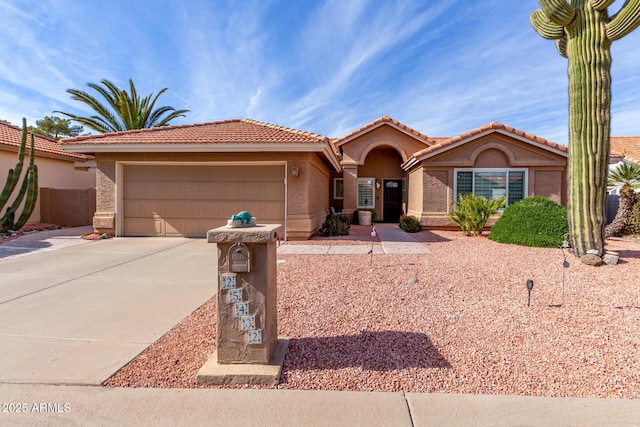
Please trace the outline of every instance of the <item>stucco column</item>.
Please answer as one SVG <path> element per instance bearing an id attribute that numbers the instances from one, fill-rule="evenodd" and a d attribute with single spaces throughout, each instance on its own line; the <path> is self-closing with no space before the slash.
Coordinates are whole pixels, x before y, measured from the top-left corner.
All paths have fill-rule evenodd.
<path id="1" fill-rule="evenodd" d="M 357 208 L 358 186 L 358 164 L 343 164 L 343 213 L 348 216 L 352 214 Z"/>

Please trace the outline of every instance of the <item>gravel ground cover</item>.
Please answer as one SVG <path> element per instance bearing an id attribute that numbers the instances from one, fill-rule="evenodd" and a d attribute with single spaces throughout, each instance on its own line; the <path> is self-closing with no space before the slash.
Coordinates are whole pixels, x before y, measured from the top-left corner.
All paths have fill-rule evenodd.
<path id="1" fill-rule="evenodd" d="M 432 250 L 432 255 L 374 255 L 372 263 L 369 255 L 279 255 L 285 262 L 278 265 L 278 333 L 291 339 L 279 388 L 292 389 L 347 390 L 503 394 L 560 397 L 640 398 L 640 242 L 620 239 L 608 240 L 608 249 L 620 251 L 621 261 L 617 266 L 589 267 L 570 254 L 570 267 L 562 269 L 563 255 L 560 249 L 529 248 L 495 243 L 484 237 L 463 237 L 460 232 L 425 231 L 412 235 Z M 109 386 L 144 387 L 196 387 L 195 375 L 214 350 L 216 301 L 211 299 L 104 383 Z M 345 244 L 370 243 L 370 227 L 358 226 L 349 238 L 339 240 Z M 529 308 L 525 281 L 530 278 L 534 284 Z M 295 244 L 326 244 L 326 239 L 315 239 Z M 562 276 L 565 272 L 563 306 Z"/>

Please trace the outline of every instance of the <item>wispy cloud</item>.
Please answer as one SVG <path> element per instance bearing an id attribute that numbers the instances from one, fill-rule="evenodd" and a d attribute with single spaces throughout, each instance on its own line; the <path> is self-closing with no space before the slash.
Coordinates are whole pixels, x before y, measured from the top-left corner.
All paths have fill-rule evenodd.
<path id="1" fill-rule="evenodd" d="M 424 133 L 437 136 L 455 135 L 494 119 L 559 142 L 567 142 L 567 61 L 558 55 L 552 42 L 539 38 L 527 20 L 538 4 L 505 0 L 380 2 L 375 0 L 325 1 L 219 1 L 193 0 L 189 2 L 157 1 L 151 8 L 147 2 L 116 0 L 101 3 L 60 0 L 26 0 L 20 3 L 0 1 L 0 56 L 11 59 L 0 61 L 0 117 L 14 122 L 24 115 L 34 120 L 58 110 L 80 113 L 88 111 L 69 98 L 66 88 L 86 89 L 86 84 L 106 78 L 124 86 L 131 77 L 142 94 L 169 87 L 160 103 L 192 111 L 175 123 L 201 122 L 239 117 L 247 117 L 337 137 L 385 114 L 391 116 Z M 640 30 L 613 44 L 613 133 L 639 134 L 640 96 L 639 56 Z"/>

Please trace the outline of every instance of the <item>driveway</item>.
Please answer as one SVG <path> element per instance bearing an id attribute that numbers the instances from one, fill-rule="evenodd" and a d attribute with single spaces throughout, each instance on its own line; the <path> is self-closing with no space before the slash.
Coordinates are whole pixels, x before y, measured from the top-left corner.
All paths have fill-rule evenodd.
<path id="1" fill-rule="evenodd" d="M 162 238 L 116 238 L 22 256 L 0 259 L 0 383 L 100 384 L 106 379 L 215 294 L 215 247 L 204 239 Z"/>

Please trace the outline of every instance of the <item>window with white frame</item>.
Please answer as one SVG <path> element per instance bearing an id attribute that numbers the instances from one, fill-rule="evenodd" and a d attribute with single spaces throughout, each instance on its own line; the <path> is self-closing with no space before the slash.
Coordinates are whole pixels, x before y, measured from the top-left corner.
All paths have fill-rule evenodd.
<path id="1" fill-rule="evenodd" d="M 336 199 L 343 199 L 343 179 L 341 178 L 335 178 L 333 182 L 333 198 Z"/>
<path id="2" fill-rule="evenodd" d="M 357 205 L 358 209 L 373 209 L 375 201 L 374 200 L 375 178 L 358 178 L 358 198 Z"/>
<path id="3" fill-rule="evenodd" d="M 527 197 L 527 184 L 528 176 L 526 169 L 483 169 L 455 169 L 456 176 L 454 189 L 457 201 L 459 196 L 471 193 L 490 199 L 496 199 L 502 197 L 506 198 L 506 207 L 526 197 Z"/>

